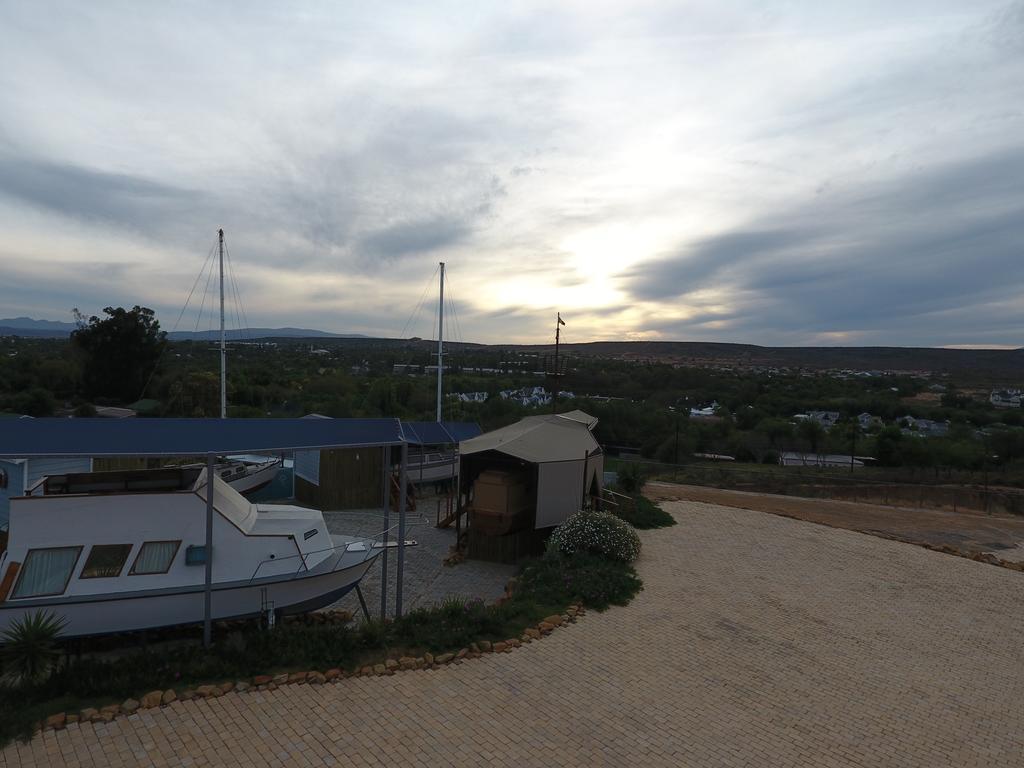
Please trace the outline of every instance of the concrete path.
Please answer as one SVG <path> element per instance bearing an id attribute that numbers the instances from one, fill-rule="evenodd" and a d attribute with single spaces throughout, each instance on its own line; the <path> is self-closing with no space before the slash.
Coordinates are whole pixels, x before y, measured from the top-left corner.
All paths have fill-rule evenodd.
<path id="1" fill-rule="evenodd" d="M 3 752 L 8 764 L 127 766 L 144 765 L 353 766 L 1022 766 L 1024 757 L 1024 575 L 884 539 L 741 509 L 678 501 L 666 504 L 681 524 L 643 534 L 645 548 L 639 567 L 647 588 L 630 606 L 595 614 L 521 649 L 432 671 L 405 672 L 391 677 L 351 679 L 323 687 L 298 686 L 173 705 L 102 725 L 75 725 Z"/>

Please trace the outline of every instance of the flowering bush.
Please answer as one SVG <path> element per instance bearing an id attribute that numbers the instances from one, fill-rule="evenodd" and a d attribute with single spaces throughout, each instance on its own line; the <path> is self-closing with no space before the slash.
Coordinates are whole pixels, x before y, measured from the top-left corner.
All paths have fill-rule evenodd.
<path id="1" fill-rule="evenodd" d="M 571 555 L 576 553 L 589 552 L 626 563 L 633 562 L 639 555 L 641 544 L 637 533 L 628 523 L 608 513 L 583 511 L 571 516 L 552 533 L 550 545 L 562 553 Z"/>

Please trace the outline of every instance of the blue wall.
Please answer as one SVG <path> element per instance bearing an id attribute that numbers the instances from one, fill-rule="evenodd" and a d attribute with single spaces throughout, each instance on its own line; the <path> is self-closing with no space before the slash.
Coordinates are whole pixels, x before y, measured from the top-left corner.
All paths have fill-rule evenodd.
<path id="1" fill-rule="evenodd" d="M 0 469 L 7 473 L 7 488 L 0 488 L 0 525 L 6 525 L 9 519 L 9 497 L 23 495 L 24 484 L 23 479 L 23 465 L 6 460 L 0 459 Z"/>

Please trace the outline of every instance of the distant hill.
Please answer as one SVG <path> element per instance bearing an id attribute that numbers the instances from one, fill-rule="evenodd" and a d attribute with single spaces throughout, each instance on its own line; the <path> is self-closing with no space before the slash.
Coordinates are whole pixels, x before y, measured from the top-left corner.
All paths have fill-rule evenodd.
<path id="1" fill-rule="evenodd" d="M 720 365 L 751 368 L 757 367 L 823 370 L 926 372 L 960 374 L 977 374 L 980 378 L 994 377 L 1024 382 L 1024 348 L 1011 350 L 960 349 L 898 347 L 765 347 L 743 344 L 700 342 L 666 342 L 628 341 L 624 342 L 598 342 L 560 345 L 564 352 L 592 356 L 654 361 L 685 365 Z M 525 346 L 517 345 L 504 348 L 550 354 L 554 349 L 554 344 Z"/>
<path id="2" fill-rule="evenodd" d="M 0 319 L 0 336 L 13 336 L 43 338 L 67 338 L 76 327 L 75 323 L 33 319 L 26 317 Z M 232 341 L 268 338 L 367 338 L 359 334 L 338 334 L 312 329 L 287 327 L 283 328 L 248 328 L 239 330 L 235 329 L 228 331 L 228 338 Z M 219 331 L 176 331 L 168 334 L 171 340 L 219 340 Z"/>
<path id="3" fill-rule="evenodd" d="M 42 338 L 64 338 L 70 335 L 71 331 L 76 328 L 75 323 L 44 320 L 37 320 L 26 317 L 0 319 L 0 336 L 16 336 Z"/>
<path id="4" fill-rule="evenodd" d="M 284 328 L 249 328 L 238 330 L 233 329 L 225 332 L 229 341 L 274 338 L 369 338 L 361 334 L 339 334 L 312 329 L 286 327 Z M 177 331 L 168 333 L 168 338 L 179 341 L 186 340 L 219 340 L 219 330 L 194 332 L 186 331 Z"/>

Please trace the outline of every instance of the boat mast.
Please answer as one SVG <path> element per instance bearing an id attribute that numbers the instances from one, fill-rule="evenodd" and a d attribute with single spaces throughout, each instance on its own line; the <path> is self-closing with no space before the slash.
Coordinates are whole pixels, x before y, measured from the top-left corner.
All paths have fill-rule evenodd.
<path id="1" fill-rule="evenodd" d="M 220 361 L 221 365 L 220 384 L 220 418 L 226 418 L 227 413 L 226 404 L 226 351 L 225 328 L 225 304 L 224 281 L 224 230 L 219 228 L 219 257 L 220 279 Z"/>
<path id="2" fill-rule="evenodd" d="M 436 420 L 439 424 L 442 420 L 442 408 L 443 354 L 443 341 L 444 289 L 445 263 L 440 261 L 439 322 L 438 320 L 438 329 L 437 366 L 438 370 L 437 387 Z"/>

